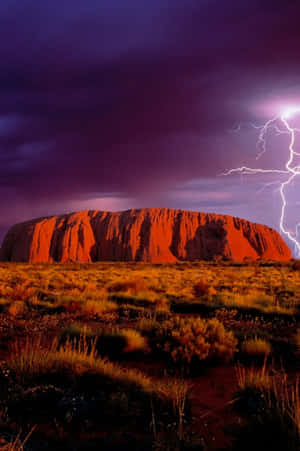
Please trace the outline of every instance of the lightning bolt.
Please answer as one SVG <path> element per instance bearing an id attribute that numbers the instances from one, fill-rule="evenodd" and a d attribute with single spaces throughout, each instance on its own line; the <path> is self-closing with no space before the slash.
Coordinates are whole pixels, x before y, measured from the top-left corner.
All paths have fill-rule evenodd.
<path id="1" fill-rule="evenodd" d="M 220 175 L 229 176 L 238 173 L 242 175 L 272 174 L 287 175 L 286 181 L 280 182 L 280 188 L 281 208 L 279 222 L 280 231 L 284 235 L 292 242 L 297 256 L 300 256 L 300 222 L 296 225 L 294 233 L 286 228 L 286 210 L 288 203 L 286 195 L 286 189 L 293 182 L 297 175 L 300 175 L 300 165 L 294 165 L 295 157 L 299 157 L 300 153 L 296 152 L 294 148 L 296 137 L 296 133 L 300 131 L 300 129 L 291 126 L 288 119 L 294 115 L 300 113 L 300 107 L 290 109 L 281 114 L 274 117 L 269 120 L 262 126 L 251 125 L 260 131 L 256 145 L 258 152 L 255 160 L 259 160 L 263 154 L 267 152 L 267 133 L 270 129 L 274 129 L 277 135 L 288 134 L 290 138 L 288 149 L 288 158 L 283 169 L 274 169 L 252 168 L 245 166 L 231 169 Z"/>
<path id="2" fill-rule="evenodd" d="M 296 237 L 298 238 L 300 235 L 300 224 L 299 222 L 296 226 Z"/>

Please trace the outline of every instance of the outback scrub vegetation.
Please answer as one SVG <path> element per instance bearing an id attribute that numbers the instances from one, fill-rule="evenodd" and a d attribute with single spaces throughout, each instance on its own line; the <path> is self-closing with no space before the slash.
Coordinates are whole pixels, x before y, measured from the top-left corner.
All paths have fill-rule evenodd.
<path id="1" fill-rule="evenodd" d="M 300 371 L 300 266 L 297 260 L 281 263 L 269 261 L 220 262 L 191 262 L 156 264 L 134 263 L 0 264 L 0 449 L 7 450 L 151 450 L 279 449 L 299 450 L 300 432 L 300 405 L 298 376 Z"/>

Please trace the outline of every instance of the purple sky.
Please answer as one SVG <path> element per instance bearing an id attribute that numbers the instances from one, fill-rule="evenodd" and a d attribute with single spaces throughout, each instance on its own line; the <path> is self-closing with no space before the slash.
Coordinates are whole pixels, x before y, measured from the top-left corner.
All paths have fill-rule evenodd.
<path id="1" fill-rule="evenodd" d="M 259 162 L 255 160 L 257 132 L 249 123 L 259 125 L 277 114 L 284 105 L 300 104 L 300 29 L 299 25 L 300 1 L 296 0 L 180 0 L 100 0 L 54 0 L 47 2 L 28 0 L 2 0 L 0 4 L 0 196 L 1 200 L 0 243 L 9 225 L 34 217 L 86 209 L 120 210 L 135 207 L 162 206 L 230 214 L 277 227 L 280 208 L 279 185 L 263 185 L 278 178 L 257 176 L 224 178 L 218 176 L 223 170 L 242 165 L 282 168 L 287 155 L 287 136 L 269 136 L 269 151 Z M 300 218 L 295 211 L 299 208 L 299 185 L 294 184 L 289 195 L 288 221 L 292 228 Z"/>

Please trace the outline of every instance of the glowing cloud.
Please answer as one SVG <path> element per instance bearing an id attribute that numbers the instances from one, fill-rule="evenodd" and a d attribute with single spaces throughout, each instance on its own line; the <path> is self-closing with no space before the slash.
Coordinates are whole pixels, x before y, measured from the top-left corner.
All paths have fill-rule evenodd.
<path id="1" fill-rule="evenodd" d="M 281 117 L 283 119 L 288 119 L 295 115 L 300 113 L 300 107 L 288 107 L 282 112 Z"/>

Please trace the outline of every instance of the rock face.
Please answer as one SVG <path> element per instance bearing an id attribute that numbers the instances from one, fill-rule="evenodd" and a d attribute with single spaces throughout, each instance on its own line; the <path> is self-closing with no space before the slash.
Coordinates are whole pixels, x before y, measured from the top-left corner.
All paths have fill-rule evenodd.
<path id="1" fill-rule="evenodd" d="M 230 216 L 210 214 L 163 208 L 137 209 L 119 212 L 87 211 L 65 215 L 37 219 L 12 226 L 6 235 L 0 253 L 0 261 L 39 262 L 57 262 L 78 261 L 82 262 L 111 261 L 173 262 L 183 260 L 209 260 L 216 256 L 221 256 L 236 260 L 242 260 L 246 257 L 280 260 L 287 260 L 291 258 L 291 251 L 277 232 L 268 227 Z"/>

